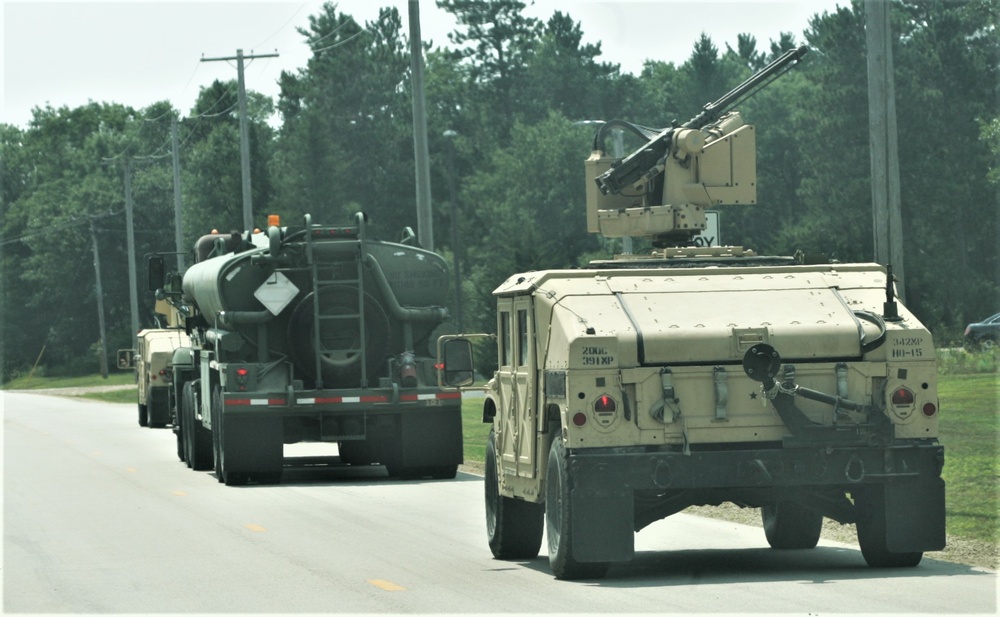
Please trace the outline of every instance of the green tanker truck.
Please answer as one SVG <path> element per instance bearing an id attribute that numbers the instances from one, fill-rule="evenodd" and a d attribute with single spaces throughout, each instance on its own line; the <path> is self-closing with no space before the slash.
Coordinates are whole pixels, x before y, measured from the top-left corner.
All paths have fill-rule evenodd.
<path id="1" fill-rule="evenodd" d="M 179 457 L 195 470 L 214 469 L 219 480 L 227 485 L 278 482 L 284 466 L 283 445 L 301 442 L 336 442 L 341 463 L 360 465 L 385 464 L 391 476 L 453 478 L 462 459 L 461 397 L 436 385 L 432 344 L 447 318 L 448 278 L 446 263 L 439 255 L 412 245 L 368 238 L 366 217 L 359 213 L 350 225 L 328 226 L 313 224 L 308 214 L 301 225 L 282 226 L 274 219 L 264 233 L 207 234 L 196 242 L 194 263 L 182 276 L 159 277 L 165 282 L 158 296 L 168 298 L 184 316 L 191 345 L 177 349 L 173 355 L 174 421 Z M 163 268 L 151 265 L 151 277 Z"/>

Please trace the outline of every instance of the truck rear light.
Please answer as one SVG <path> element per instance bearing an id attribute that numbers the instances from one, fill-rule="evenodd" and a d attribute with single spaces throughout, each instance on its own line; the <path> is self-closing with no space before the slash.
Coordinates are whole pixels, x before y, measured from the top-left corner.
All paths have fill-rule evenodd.
<path id="1" fill-rule="evenodd" d="M 594 410 L 598 413 L 612 413 L 616 411 L 617 406 L 615 400 L 607 395 L 602 395 L 594 402 Z"/>
<path id="2" fill-rule="evenodd" d="M 937 408 L 935 404 L 929 402 L 924 405 L 922 410 L 925 416 L 930 417 L 934 415 L 937 411 Z"/>
<path id="3" fill-rule="evenodd" d="M 238 368 L 236 371 L 237 376 L 241 377 L 245 377 L 248 373 L 248 369 L 244 368 Z"/>
<path id="4" fill-rule="evenodd" d="M 914 402 L 914 393 L 905 387 L 900 387 L 893 392 L 891 399 L 892 405 L 912 405 Z"/>
<path id="5" fill-rule="evenodd" d="M 587 422 L 587 418 L 585 414 L 581 412 L 577 412 L 573 417 L 573 421 L 574 425 L 578 426 L 583 426 Z"/>

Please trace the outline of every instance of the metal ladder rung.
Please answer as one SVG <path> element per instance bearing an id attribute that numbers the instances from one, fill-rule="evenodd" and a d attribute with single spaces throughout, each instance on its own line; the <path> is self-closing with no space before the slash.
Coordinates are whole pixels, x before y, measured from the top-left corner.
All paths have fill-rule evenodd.
<path id="1" fill-rule="evenodd" d="M 320 357 L 325 353 L 360 354 L 361 366 L 361 388 L 367 388 L 367 371 L 364 350 L 366 346 L 364 304 L 365 293 L 363 276 L 364 232 L 362 224 L 358 241 L 358 251 L 352 259 L 356 274 L 354 279 L 336 278 L 325 278 L 340 272 L 344 272 L 344 266 L 351 262 L 342 262 L 337 266 L 332 267 L 317 263 L 312 247 L 312 235 L 306 234 L 307 252 L 313 287 L 313 316 L 316 324 L 313 330 L 313 344 L 316 351 L 316 373 L 317 387 L 323 387 L 322 371 Z M 320 311 L 320 287 L 326 285 L 339 285 L 353 288 L 358 295 L 358 312 L 353 314 L 323 315 Z M 361 346 L 357 349 L 328 349 L 323 347 L 323 322 L 352 321 L 357 323 Z"/>

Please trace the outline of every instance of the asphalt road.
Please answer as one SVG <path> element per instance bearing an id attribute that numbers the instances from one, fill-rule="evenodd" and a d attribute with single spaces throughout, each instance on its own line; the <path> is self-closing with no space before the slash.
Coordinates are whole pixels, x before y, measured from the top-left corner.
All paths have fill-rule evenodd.
<path id="1" fill-rule="evenodd" d="M 769 550 L 761 529 L 679 513 L 638 533 L 636 560 L 612 568 L 606 580 L 562 583 L 551 576 L 545 555 L 527 562 L 494 561 L 485 542 L 482 478 L 462 473 L 455 481 L 400 482 L 387 478 L 383 469 L 304 468 L 287 470 L 281 486 L 225 487 L 209 472 L 192 472 L 177 460 L 172 432 L 138 427 L 135 407 L 32 394 L 4 393 L 3 612 L 138 613 L 185 612 L 212 613 L 549 613 L 598 614 L 787 613 L 810 614 L 847 613 L 996 614 L 997 573 L 927 558 L 915 569 L 875 570 L 867 567 L 856 547 L 827 542 L 810 551 Z"/>

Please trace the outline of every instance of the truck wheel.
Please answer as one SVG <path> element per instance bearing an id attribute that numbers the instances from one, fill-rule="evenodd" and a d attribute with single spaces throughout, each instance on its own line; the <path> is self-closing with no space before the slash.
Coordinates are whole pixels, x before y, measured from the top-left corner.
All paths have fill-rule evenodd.
<path id="1" fill-rule="evenodd" d="M 224 455 L 222 444 L 222 400 L 221 389 L 219 385 L 213 385 L 210 392 L 210 407 L 212 432 L 213 452 L 213 460 L 214 468 L 217 479 L 220 483 L 226 482 L 225 474 Z"/>
<path id="2" fill-rule="evenodd" d="M 140 403 L 138 406 L 138 422 L 139 426 L 143 427 L 147 427 L 149 423 L 148 420 L 148 410 L 145 404 Z"/>
<path id="3" fill-rule="evenodd" d="M 764 505 L 761 509 L 763 525 L 766 538 L 770 546 L 775 549 L 811 549 L 817 545 L 822 529 L 823 516 L 815 512 L 790 501 L 780 501 Z"/>
<path id="4" fill-rule="evenodd" d="M 196 418 L 195 399 L 191 383 L 185 384 L 182 406 L 182 431 L 185 441 L 185 451 L 186 461 L 189 467 L 196 471 L 205 471 L 211 469 L 213 464 L 212 435 Z"/>
<path id="5" fill-rule="evenodd" d="M 544 509 L 542 505 L 506 497 L 499 494 L 495 441 L 495 434 L 492 429 L 488 436 L 485 460 L 484 480 L 486 513 L 486 524 L 489 546 L 495 558 L 507 560 L 514 559 L 531 559 L 537 556 L 540 549 L 544 525 Z"/>
<path id="6" fill-rule="evenodd" d="M 892 568 L 915 567 L 922 560 L 923 552 L 914 552 L 896 553 L 888 550 L 886 536 L 885 495 L 879 486 L 874 489 L 860 494 L 855 499 L 858 512 L 856 527 L 859 543 L 863 557 L 869 566 L 875 568 Z"/>
<path id="7" fill-rule="evenodd" d="M 569 476 L 567 466 L 565 446 L 560 438 L 556 437 L 553 441 L 549 454 L 546 482 L 545 517 L 550 567 L 557 578 L 564 580 L 604 578 L 610 565 L 604 562 L 582 563 L 575 559 L 572 552 L 573 513 L 571 508 Z"/>

